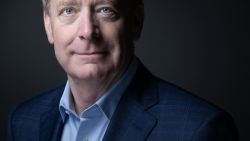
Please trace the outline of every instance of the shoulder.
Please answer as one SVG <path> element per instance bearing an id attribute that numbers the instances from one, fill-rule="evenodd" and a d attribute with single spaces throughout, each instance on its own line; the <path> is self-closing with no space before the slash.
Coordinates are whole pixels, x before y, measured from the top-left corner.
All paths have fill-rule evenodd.
<path id="1" fill-rule="evenodd" d="M 59 102 L 64 89 L 64 85 L 50 90 L 32 98 L 33 99 L 28 100 L 24 102 L 18 106 L 16 108 L 12 113 L 12 117 L 32 117 L 36 118 L 35 117 L 40 115 L 48 110 L 52 109 L 50 108 L 58 107 Z"/>
<path id="2" fill-rule="evenodd" d="M 128 97 L 135 97 L 139 104 L 145 112 L 153 119 L 155 119 L 156 123 L 149 136 L 148 139 L 151 140 L 166 138 L 173 140 L 181 140 L 185 141 L 189 140 L 200 141 L 207 141 L 207 136 L 209 140 L 213 140 L 217 137 L 220 136 L 221 141 L 228 140 L 237 140 L 237 130 L 234 122 L 230 115 L 222 109 L 204 99 L 193 94 L 173 84 L 158 78 L 153 75 L 142 65 L 141 65 L 138 70 L 134 80 L 131 85 L 130 89 L 136 91 L 128 94 Z M 233 137 L 230 139 L 227 137 Z"/>
<path id="3" fill-rule="evenodd" d="M 157 82 L 157 87 L 159 99 L 159 104 L 166 105 L 173 107 L 189 110 L 194 111 L 200 112 L 198 113 L 202 114 L 206 114 L 206 113 L 222 111 L 222 109 L 210 102 L 202 98 L 197 96 L 186 90 L 175 85 L 160 79 L 156 78 L 157 79 L 156 84 Z"/>
<path id="4" fill-rule="evenodd" d="M 160 110 L 160 109 L 174 112 L 175 118 L 179 117 L 183 119 L 185 117 L 189 120 L 195 119 L 197 121 L 201 120 L 201 121 L 218 114 L 221 113 L 225 113 L 225 111 L 220 108 L 212 103 L 187 91 L 173 84 L 167 82 L 163 80 L 156 78 L 155 81 L 156 85 L 155 85 L 158 92 L 158 103 L 155 108 Z"/>
<path id="5" fill-rule="evenodd" d="M 53 118 L 47 118 L 50 120 L 55 119 L 57 114 L 58 116 L 58 106 L 64 87 L 65 86 L 62 86 L 41 94 L 19 105 L 9 116 L 7 126 L 7 130 L 6 139 L 9 140 L 15 140 L 12 138 L 17 138 L 20 140 L 36 140 L 38 136 L 40 128 L 40 123 L 43 118 L 49 116 L 53 117 Z"/>
<path id="6" fill-rule="evenodd" d="M 237 130 L 234 122 L 231 116 L 227 112 L 213 104 L 177 86 L 162 80 L 155 78 L 154 82 L 155 84 L 155 88 L 158 92 L 158 103 L 147 111 L 151 114 L 157 119 L 158 123 L 156 127 L 155 134 L 151 135 L 156 135 L 160 133 L 165 129 L 164 134 L 169 134 L 169 135 L 178 133 L 178 136 L 183 139 L 205 140 L 206 137 L 209 137 L 209 139 L 213 140 L 213 138 L 217 136 L 217 138 L 221 137 L 222 141 L 224 139 L 232 140 L 237 138 Z M 230 139 L 227 137 L 233 137 Z M 165 130 L 170 129 L 172 130 Z"/>
<path id="7" fill-rule="evenodd" d="M 141 64 L 135 77 L 133 84 L 132 83 L 133 88 L 141 92 L 138 92 L 140 96 L 141 101 L 148 101 L 149 98 L 152 101 L 157 101 L 153 108 L 153 109 L 158 110 L 172 110 L 178 112 L 179 109 L 180 113 L 182 116 L 184 111 L 191 113 L 196 113 L 200 116 L 202 116 L 206 117 L 206 115 L 218 112 L 223 110 L 219 108 L 213 104 L 191 93 L 178 86 L 161 79 L 153 75 Z"/>

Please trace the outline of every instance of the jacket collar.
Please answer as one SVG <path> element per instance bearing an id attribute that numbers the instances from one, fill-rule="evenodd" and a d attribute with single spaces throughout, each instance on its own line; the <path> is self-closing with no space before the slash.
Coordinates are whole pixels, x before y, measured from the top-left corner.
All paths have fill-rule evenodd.
<path id="1" fill-rule="evenodd" d="M 148 109 L 158 103 L 158 92 L 157 85 L 158 84 L 154 83 L 155 79 L 146 69 L 141 63 L 132 83 L 129 87 L 126 92 L 123 96 L 112 118 L 109 126 L 104 137 L 103 141 L 141 141 L 145 140 L 149 134 L 156 125 L 157 121 L 155 117 L 153 117 L 148 111 L 147 113 Z"/>

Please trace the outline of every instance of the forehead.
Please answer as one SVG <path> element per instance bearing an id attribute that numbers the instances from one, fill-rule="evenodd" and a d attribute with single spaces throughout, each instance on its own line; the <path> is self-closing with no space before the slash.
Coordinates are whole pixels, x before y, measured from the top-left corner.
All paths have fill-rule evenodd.
<path id="1" fill-rule="evenodd" d="M 134 6 L 135 7 L 137 1 L 142 1 L 140 0 L 50 0 L 51 4 L 51 6 L 49 6 L 51 10 L 57 7 L 72 5 L 91 4 L 90 5 L 106 4 L 110 4 L 116 7 L 116 8 L 121 10 L 122 11 L 128 11 L 124 13 L 126 13 L 130 11 L 131 11 L 131 8 L 132 10 Z M 128 10 L 129 8 L 130 10 Z M 53 5 L 55 6 L 52 6 Z"/>
<path id="2" fill-rule="evenodd" d="M 80 3 L 112 3 L 117 2 L 122 0 L 50 0 L 58 3 L 70 3 L 72 2 L 77 3 L 75 2 Z"/>
<path id="3" fill-rule="evenodd" d="M 91 4 L 99 3 L 97 4 L 102 3 L 109 3 L 116 4 L 118 6 L 123 7 L 132 6 L 132 7 L 138 4 L 137 3 L 137 2 L 142 1 L 144 0 L 51 0 L 49 1 L 53 1 L 57 3 L 70 3 L 72 2 L 77 3 L 75 2 L 80 3 L 93 3 Z"/>

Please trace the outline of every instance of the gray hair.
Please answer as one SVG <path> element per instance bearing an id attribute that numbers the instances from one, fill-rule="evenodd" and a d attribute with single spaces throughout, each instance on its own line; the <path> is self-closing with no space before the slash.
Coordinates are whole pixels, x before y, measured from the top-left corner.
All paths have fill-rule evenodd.
<path id="1" fill-rule="evenodd" d="M 42 2 L 44 10 L 47 9 L 48 5 L 50 0 L 42 0 Z"/>

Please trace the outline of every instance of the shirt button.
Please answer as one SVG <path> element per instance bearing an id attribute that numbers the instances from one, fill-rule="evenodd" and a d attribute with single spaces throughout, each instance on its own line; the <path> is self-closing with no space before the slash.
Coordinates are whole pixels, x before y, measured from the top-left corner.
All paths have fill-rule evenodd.
<path id="1" fill-rule="evenodd" d="M 64 112 L 69 115 L 70 112 L 67 110 Z"/>

